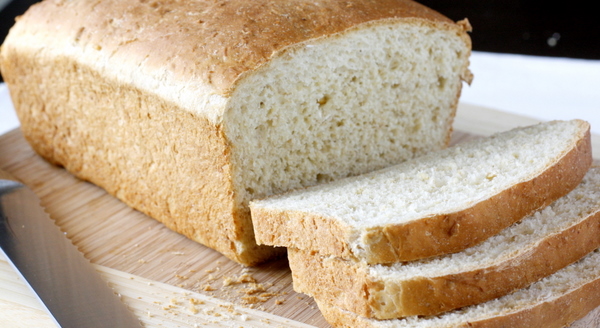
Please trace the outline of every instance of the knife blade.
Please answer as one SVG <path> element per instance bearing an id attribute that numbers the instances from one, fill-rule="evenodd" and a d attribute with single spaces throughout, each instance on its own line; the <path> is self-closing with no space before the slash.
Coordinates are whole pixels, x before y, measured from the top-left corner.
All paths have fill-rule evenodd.
<path id="1" fill-rule="evenodd" d="M 17 270 L 44 305 L 57 325 L 64 328 L 77 327 L 141 327 L 140 322 L 112 290 L 90 263 L 53 221 L 40 204 L 40 200 L 32 190 L 12 177 L 7 173 L 0 170 L 0 247 L 13 267 Z"/>

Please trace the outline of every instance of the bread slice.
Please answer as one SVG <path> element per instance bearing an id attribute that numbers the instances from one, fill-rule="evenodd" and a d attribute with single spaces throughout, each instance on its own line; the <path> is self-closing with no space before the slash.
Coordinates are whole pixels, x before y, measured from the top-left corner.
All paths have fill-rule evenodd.
<path id="1" fill-rule="evenodd" d="M 456 23 L 432 10 L 410 0 L 343 1 L 275 0 L 185 1 L 91 0 L 68 1 L 48 0 L 33 6 L 13 27 L 1 49 L 0 66 L 19 117 L 24 135 L 38 153 L 81 178 L 95 183 L 133 207 L 164 223 L 167 227 L 208 246 L 241 263 L 255 264 L 283 251 L 256 245 L 248 205 L 249 200 L 389 166 L 447 145 L 462 83 L 472 78 L 468 68 L 471 47 L 468 21 Z"/>
<path id="2" fill-rule="evenodd" d="M 583 317 L 589 312 L 600 305 L 600 251 L 596 250 L 581 260 L 545 278 L 526 288 L 494 300 L 449 312 L 436 316 L 421 317 L 415 316 L 402 319 L 383 320 L 369 319 L 341 309 L 321 301 L 316 301 L 326 320 L 336 327 L 369 328 L 436 328 L 478 327 L 495 328 L 529 328 L 533 327 L 554 328 L 564 327 Z"/>
<path id="3" fill-rule="evenodd" d="M 579 120 L 550 122 L 519 128 L 462 144 L 375 172 L 252 202 L 251 209 L 258 243 L 307 250 L 349 259 L 358 259 L 371 264 L 414 260 L 459 251 L 479 243 L 536 210 L 548 205 L 577 186 L 592 163 L 590 144 L 589 123 Z"/>
<path id="4" fill-rule="evenodd" d="M 368 265 L 363 262 L 320 256 L 304 250 L 288 249 L 289 261 L 293 276 L 294 289 L 325 302 L 366 317 L 389 319 L 417 315 L 433 315 L 454 309 L 484 302 L 507 294 L 515 290 L 526 287 L 532 283 L 580 259 L 600 246 L 600 167 L 592 167 L 578 187 L 549 206 L 524 219 L 478 245 L 454 254 L 424 260 L 386 265 Z"/>

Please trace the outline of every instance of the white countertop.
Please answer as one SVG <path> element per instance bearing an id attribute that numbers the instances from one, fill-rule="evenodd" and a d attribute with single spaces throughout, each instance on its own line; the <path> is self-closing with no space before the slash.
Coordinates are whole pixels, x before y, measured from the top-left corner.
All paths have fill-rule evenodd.
<path id="1" fill-rule="evenodd" d="M 589 60 L 558 58 L 474 52 L 471 59 L 471 70 L 475 76 L 472 85 L 464 87 L 460 101 L 466 103 L 526 116 L 541 120 L 566 119 L 579 118 L 589 121 L 593 132 L 600 135 L 600 60 Z M 18 121 L 11 104 L 6 85 L 0 83 L 0 135 L 18 126 Z"/>
<path id="2" fill-rule="evenodd" d="M 501 54 L 474 52 L 471 61 L 471 70 L 475 76 L 471 86 L 464 86 L 460 102 L 472 104 L 522 115 L 542 120 L 571 119 L 577 118 L 587 120 L 591 125 L 593 133 L 600 134 L 600 60 L 589 60 Z"/>

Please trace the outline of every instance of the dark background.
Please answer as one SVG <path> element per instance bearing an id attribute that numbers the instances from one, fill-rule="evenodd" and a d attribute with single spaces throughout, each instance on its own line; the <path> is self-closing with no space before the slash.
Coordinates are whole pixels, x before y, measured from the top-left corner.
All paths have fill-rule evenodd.
<path id="1" fill-rule="evenodd" d="M 549 1 L 533 0 L 420 0 L 421 3 L 442 13 L 455 21 L 467 17 L 474 29 L 471 35 L 474 50 L 491 52 L 593 59 L 600 59 L 600 18 L 595 9 L 594 1 L 574 0 L 557 4 Z M 0 42 L 3 41 L 8 30 L 14 23 L 14 17 L 23 13 L 36 0 L 12 0 L 0 13 Z"/>
<path id="2" fill-rule="evenodd" d="M 528 0 L 423 0 L 419 2 L 434 9 L 456 21 L 467 17 L 474 29 L 471 35 L 474 50 L 493 52 L 592 59 L 600 59 L 600 15 L 595 6 L 595 1 L 583 0 L 574 0 L 556 3 L 552 1 Z"/>

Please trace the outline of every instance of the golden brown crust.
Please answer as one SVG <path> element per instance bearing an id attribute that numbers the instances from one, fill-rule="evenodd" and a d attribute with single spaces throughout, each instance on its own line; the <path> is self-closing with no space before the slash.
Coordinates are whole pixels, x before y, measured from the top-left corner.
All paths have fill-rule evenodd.
<path id="1" fill-rule="evenodd" d="M 501 328 L 505 327 L 524 328 L 536 327 L 553 328 L 558 328 L 567 327 L 575 321 L 582 318 L 596 307 L 600 306 L 600 279 L 597 279 L 585 285 L 552 301 L 539 303 L 532 307 L 518 312 L 474 322 L 465 323 L 462 327 L 467 328 Z"/>
<path id="2" fill-rule="evenodd" d="M 114 81 L 108 81 L 86 67 L 78 65 L 68 58 L 35 58 L 33 54 L 4 51 L 4 68 L 23 133 L 36 152 L 53 163 L 65 166 L 70 172 L 103 188 L 129 205 L 164 223 L 167 227 L 216 250 L 236 261 L 250 266 L 283 252 L 269 247 L 255 246 L 249 212 L 240 212 L 235 203 L 229 161 L 229 149 L 219 125 L 213 125 L 205 118 L 185 111 L 157 97 Z M 55 84 L 52 88 L 45 87 L 48 80 Z M 247 249 L 241 250 L 236 242 L 244 244 Z"/>
<path id="3" fill-rule="evenodd" d="M 349 228 L 341 225 L 339 221 L 333 218 L 325 218 L 321 216 L 308 213 L 292 211 L 286 211 L 276 212 L 257 208 L 250 203 L 251 216 L 255 232 L 255 239 L 259 245 L 273 245 L 310 250 L 317 249 L 324 254 L 350 254 L 347 242 L 349 235 Z"/>
<path id="4" fill-rule="evenodd" d="M 600 305 L 600 277 L 580 287 L 561 295 L 557 295 L 554 300 L 534 304 L 530 307 L 513 312 L 501 313 L 486 319 L 467 322 L 457 326 L 465 328 L 504 328 L 508 327 L 515 328 L 528 328 L 532 327 L 559 328 L 568 326 L 575 321 L 581 318 Z M 335 327 L 364 328 L 371 328 L 379 325 L 373 324 L 373 319 L 366 319 L 350 312 L 341 310 L 322 301 L 317 301 L 319 308 L 328 322 Z M 441 326 L 437 328 L 451 328 Z"/>
<path id="5" fill-rule="evenodd" d="M 456 24 L 437 12 L 410 0 L 318 0 L 278 0 L 159 1 L 144 0 L 138 1 L 77 1 L 49 0 L 32 7 L 22 19 L 27 20 L 31 31 L 52 29 L 54 34 L 65 34 L 79 46 L 96 48 L 101 51 L 131 62 L 156 67 L 170 66 L 170 71 L 183 81 L 195 81 L 209 85 L 219 94 L 227 94 L 232 90 L 237 79 L 244 73 L 255 69 L 268 61 L 274 54 L 294 44 L 340 32 L 360 24 L 376 20 L 396 18 L 414 18 L 436 23 L 447 24 L 447 28 L 463 33 L 465 26 Z"/>
<path id="6" fill-rule="evenodd" d="M 479 243 L 538 209 L 546 206 L 569 192 L 578 185 L 592 164 L 590 132 L 588 123 L 580 122 L 588 127 L 573 148 L 543 172 L 530 180 L 519 183 L 504 191 L 465 210 L 412 221 L 404 224 L 380 226 L 371 228 L 361 237 L 365 255 L 360 258 L 370 264 L 379 263 L 393 263 L 430 257 L 459 251 Z M 316 251 L 324 255 L 331 255 L 349 259 L 356 257 L 350 245 L 350 229 L 335 219 L 291 211 L 271 211 L 251 205 L 252 217 L 257 233 L 256 239 L 259 244 L 275 245 Z"/>
<path id="7" fill-rule="evenodd" d="M 362 316 L 383 319 L 389 319 L 415 315 L 434 315 L 454 309 L 484 302 L 499 297 L 526 286 L 561 269 L 578 260 L 600 246 L 600 212 L 595 212 L 576 225 L 540 240 L 536 246 L 525 253 L 516 255 L 492 266 L 449 275 L 437 276 L 433 273 L 426 277 L 418 277 L 408 280 L 385 282 L 382 278 L 370 276 L 368 266 L 358 262 L 332 258 L 325 258 L 307 251 L 288 249 L 288 257 L 294 280 L 294 288 L 298 291 Z M 385 299 L 394 304 L 380 304 Z"/>
<path id="8" fill-rule="evenodd" d="M 293 248 L 288 248 L 288 260 L 293 280 L 293 287 L 296 292 L 303 293 L 316 299 L 366 317 L 370 317 L 372 312 L 369 303 L 371 289 L 381 289 L 382 284 L 374 282 L 370 278 L 367 267 L 351 260 L 335 259 L 326 259 L 313 252 L 300 250 Z"/>

